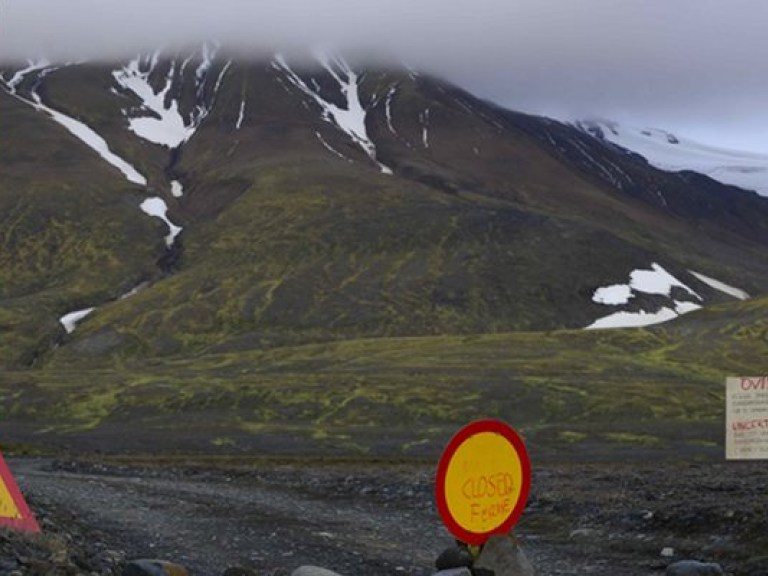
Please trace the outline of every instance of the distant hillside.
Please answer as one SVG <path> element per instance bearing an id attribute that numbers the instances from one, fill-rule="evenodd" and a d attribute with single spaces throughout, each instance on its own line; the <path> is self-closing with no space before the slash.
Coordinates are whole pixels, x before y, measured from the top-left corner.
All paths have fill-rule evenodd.
<path id="1" fill-rule="evenodd" d="M 6 445 L 93 451 L 155 453 L 201 452 L 261 454 L 296 454 L 403 457 L 436 456 L 459 426 L 476 418 L 504 418 L 522 432 L 535 458 L 723 457 L 724 385 L 726 376 L 763 373 L 768 357 L 767 300 L 762 298 L 714 307 L 650 329 L 541 332 L 411 338 L 380 338 L 159 359 L 140 359 L 93 368 L 59 358 L 43 370 L 4 372 L 0 389 L 5 402 L 0 413 L 0 432 Z"/>
<path id="2" fill-rule="evenodd" d="M 58 65 L 41 62 L 5 72 L 0 123 L 9 145 L 3 150 L 0 196 L 8 207 L 0 231 L 6 240 L 2 310 L 6 320 L 4 363 L 18 364 L 49 357 L 53 341 L 62 357 L 160 355 L 257 348 L 347 338 L 479 333 L 586 327 L 607 316 L 616 318 L 676 314 L 732 298 L 691 274 L 690 270 L 751 294 L 761 294 L 767 272 L 768 200 L 690 173 L 668 174 L 569 125 L 501 110 L 437 80 L 402 71 L 353 69 L 340 57 L 320 56 L 315 62 L 280 56 L 268 61 L 244 61 L 207 46 L 191 54 L 147 54 L 127 63 Z M 629 282 L 633 272 L 654 270 L 654 264 L 675 280 L 664 292 L 635 291 L 625 303 L 607 304 L 594 297 L 599 289 Z M 58 318 L 82 310 L 76 330 L 66 337 Z M 673 283 L 688 287 L 688 296 L 673 290 Z"/>

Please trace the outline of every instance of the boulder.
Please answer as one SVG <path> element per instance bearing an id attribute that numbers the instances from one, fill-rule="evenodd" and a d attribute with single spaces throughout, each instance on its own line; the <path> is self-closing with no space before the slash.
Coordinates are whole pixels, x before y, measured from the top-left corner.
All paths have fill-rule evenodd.
<path id="1" fill-rule="evenodd" d="M 226 569 L 222 576 L 259 576 L 257 572 L 251 569 L 237 566 L 233 566 Z"/>
<path id="2" fill-rule="evenodd" d="M 466 548 L 458 546 L 453 546 L 446 549 L 440 554 L 435 563 L 437 569 L 441 571 L 448 570 L 453 568 L 470 567 L 472 566 L 472 556 Z"/>
<path id="3" fill-rule="evenodd" d="M 342 576 L 337 573 L 327 569 L 314 566 L 301 566 L 292 572 L 291 576 Z"/>
<path id="4" fill-rule="evenodd" d="M 453 568 L 439 571 L 432 576 L 474 576 L 472 571 L 467 567 L 461 567 L 457 568 Z"/>
<path id="5" fill-rule="evenodd" d="M 0 574 L 8 574 L 14 571 L 19 567 L 19 562 L 15 559 L 10 559 L 0 558 Z"/>
<path id="6" fill-rule="evenodd" d="M 128 562 L 123 571 L 122 576 L 189 576 L 187 569 L 183 566 L 162 560 L 150 559 L 139 559 Z"/>
<path id="7" fill-rule="evenodd" d="M 94 569 L 100 573 L 112 573 L 111 571 L 124 562 L 124 554 L 120 552 L 112 550 L 103 550 L 93 555 L 90 559 L 90 563 Z"/>
<path id="8" fill-rule="evenodd" d="M 508 535 L 503 536 L 491 536 L 473 565 L 473 569 L 483 569 L 492 571 L 497 576 L 535 576 L 533 567 L 525 554 L 514 538 Z"/>
<path id="9" fill-rule="evenodd" d="M 569 535 L 569 539 L 585 540 L 599 536 L 598 531 L 590 528 L 579 528 L 571 531 Z"/>
<path id="10" fill-rule="evenodd" d="M 666 570 L 666 576 L 723 576 L 724 573 L 720 565 L 715 563 L 707 563 L 691 560 L 682 560 L 669 565 Z"/>

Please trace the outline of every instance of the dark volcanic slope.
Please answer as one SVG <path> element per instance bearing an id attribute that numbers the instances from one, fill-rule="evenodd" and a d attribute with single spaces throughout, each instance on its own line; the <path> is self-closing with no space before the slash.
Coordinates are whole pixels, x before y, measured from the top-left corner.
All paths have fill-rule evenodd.
<path id="1" fill-rule="evenodd" d="M 5 93 L 0 91 L 0 193 L 0 356 L 0 363 L 29 363 L 38 350 L 45 350 L 58 333 L 57 318 L 70 310 L 113 299 L 153 273 L 157 243 L 154 224 L 139 212 L 140 189 L 114 176 L 114 170 L 64 129 Z"/>
<path id="2" fill-rule="evenodd" d="M 579 328 L 615 310 L 591 301 L 596 287 L 626 282 L 630 271 L 658 263 L 697 291 L 705 304 L 728 299 L 690 276 L 689 268 L 760 294 L 768 271 L 768 200 L 692 174 L 668 174 L 654 169 L 641 160 L 554 121 L 509 113 L 428 77 L 391 71 L 352 69 L 339 58 L 306 63 L 280 58 L 262 62 L 234 61 L 207 49 L 187 55 L 149 55 L 129 65 L 74 65 L 4 76 L 6 91 L 29 101 L 28 105 L 1 93 L 0 128 L 12 145 L 2 149 L 2 171 L 13 170 L 16 180 L 0 179 L 0 199 L 29 202 L 36 214 L 25 225 L 37 235 L 59 230 L 60 240 L 35 244 L 6 243 L 5 259 L 12 262 L 51 262 L 31 269 L 22 290 L 37 311 L 35 338 L 18 339 L 20 354 L 2 356 L 3 363 L 47 351 L 37 341 L 62 337 L 55 315 L 85 307 L 98 307 L 55 354 L 69 361 L 86 356 L 160 355 L 237 349 L 343 338 Z M 147 188 L 134 186 L 33 106 L 35 100 L 87 123 L 148 180 Z M 162 243 L 167 227 L 136 209 L 142 195 L 163 198 L 171 220 L 184 228 L 170 251 Z M 76 225 L 58 229 L 41 215 L 50 196 Z M 136 125 L 161 120 L 165 131 L 176 118 L 175 139 L 164 144 Z M 40 126 L 57 135 L 25 158 L 24 142 Z M 142 278 L 160 278 L 131 299 L 113 299 Z M 655 313 L 669 297 L 637 298 L 631 306 Z M 0 236 L 11 237 L 19 227 L 9 217 L 0 224 Z M 4 286 L 3 315 L 17 305 Z M 15 334 L 31 330 L 19 319 L 9 321 Z M 0 273 L 17 281 L 18 273 L 10 263 Z M 56 185 L 42 183 L 38 174 L 55 175 Z M 61 247 L 67 242 L 81 248 L 71 254 Z M 53 292 L 57 303 L 37 307 Z"/>

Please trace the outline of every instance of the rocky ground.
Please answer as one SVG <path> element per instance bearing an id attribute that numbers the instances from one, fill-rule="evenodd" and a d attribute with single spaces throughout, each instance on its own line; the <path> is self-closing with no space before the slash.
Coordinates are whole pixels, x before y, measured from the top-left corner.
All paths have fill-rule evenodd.
<path id="1" fill-rule="evenodd" d="M 217 576 L 236 564 L 266 575 L 286 574 L 304 564 L 323 566 L 346 576 L 427 575 L 434 573 L 434 559 L 453 542 L 442 526 L 433 506 L 433 466 L 418 464 L 287 462 L 126 465 L 30 459 L 8 460 L 45 532 L 34 539 L 0 532 L 0 574 L 119 574 L 125 558 L 164 558 L 186 565 L 192 575 Z M 768 465 L 757 463 L 669 463 L 535 464 L 530 503 L 516 532 L 539 575 L 659 575 L 670 562 L 684 558 L 720 563 L 726 572 L 738 576 L 768 575 L 768 499 L 763 495 L 768 482 Z"/>

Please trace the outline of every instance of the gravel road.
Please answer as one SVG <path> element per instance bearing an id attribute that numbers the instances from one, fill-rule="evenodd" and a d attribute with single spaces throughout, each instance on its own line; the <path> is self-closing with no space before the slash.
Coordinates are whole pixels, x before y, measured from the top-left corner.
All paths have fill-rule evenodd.
<path id="1" fill-rule="evenodd" d="M 78 524 L 97 532 L 109 548 L 125 552 L 128 557 L 159 557 L 185 564 L 195 576 L 219 576 L 227 566 L 243 565 L 268 575 L 307 564 L 323 566 L 346 576 L 432 575 L 435 556 L 453 542 L 434 511 L 432 468 L 421 465 L 286 463 L 232 467 L 210 466 L 136 467 L 30 459 L 10 459 L 10 465 L 34 509 L 73 514 Z M 649 466 L 615 465 L 542 466 L 535 472 L 532 497 L 517 532 L 539 575 L 658 575 L 665 565 L 679 556 L 722 562 L 735 574 L 749 574 L 750 543 L 742 543 L 740 527 L 765 534 L 765 515 L 755 514 L 756 498 L 768 479 L 768 471 L 763 468 L 666 464 Z M 665 546 L 675 550 L 673 557 L 660 557 Z M 747 471 L 751 479 L 738 483 Z"/>

